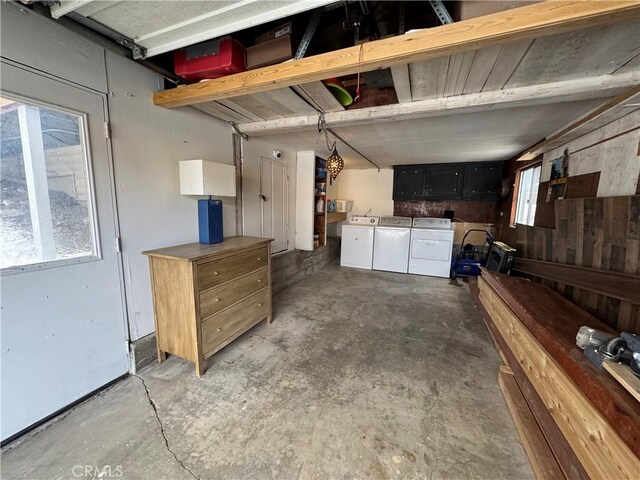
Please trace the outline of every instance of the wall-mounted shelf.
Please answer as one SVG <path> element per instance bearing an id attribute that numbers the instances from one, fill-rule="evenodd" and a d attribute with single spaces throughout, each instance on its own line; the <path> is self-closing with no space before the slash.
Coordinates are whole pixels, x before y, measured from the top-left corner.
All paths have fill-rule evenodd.
<path id="1" fill-rule="evenodd" d="M 336 223 L 340 222 L 348 220 L 347 219 L 347 213 L 343 212 L 333 212 L 327 214 L 327 223 Z"/>
<path id="2" fill-rule="evenodd" d="M 407 68 L 406 64 L 467 53 L 476 49 L 529 39 L 546 37 L 591 26 L 605 25 L 633 18 L 640 8 L 636 2 L 541 2 L 510 10 L 379 40 L 275 65 L 154 93 L 154 104 L 167 108 L 173 108 L 224 99 L 231 99 L 319 81 L 324 79 L 397 66 Z"/>
<path id="3" fill-rule="evenodd" d="M 314 249 L 325 246 L 326 244 L 326 233 L 327 217 L 326 213 L 327 209 L 326 198 L 326 185 L 327 173 L 325 160 L 316 156 L 315 161 L 315 186 L 316 190 L 315 195 L 315 201 L 318 202 L 321 198 L 324 202 L 323 212 L 319 212 L 314 208 L 314 236 L 319 235 L 319 244 L 315 246 L 315 239 L 314 242 Z M 317 192 L 319 188 L 321 191 Z"/>

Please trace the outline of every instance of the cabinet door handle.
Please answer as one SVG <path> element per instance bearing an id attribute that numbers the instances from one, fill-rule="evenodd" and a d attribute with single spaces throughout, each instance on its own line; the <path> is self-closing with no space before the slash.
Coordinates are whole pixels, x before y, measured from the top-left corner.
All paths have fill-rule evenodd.
<path id="1" fill-rule="evenodd" d="M 259 302 L 258 307 L 262 307 L 263 305 L 264 304 L 260 303 Z"/>
<path id="2" fill-rule="evenodd" d="M 217 328 L 216 330 L 217 332 L 221 332 L 221 328 Z"/>
<path id="3" fill-rule="evenodd" d="M 214 270 L 213 275 L 218 275 L 218 273 L 219 272 L 215 271 Z"/>
<path id="4" fill-rule="evenodd" d="M 220 298 L 216 298 L 215 300 L 216 302 L 220 302 Z"/>
<path id="5" fill-rule="evenodd" d="M 263 281 L 260 279 L 257 280 L 259 284 L 260 283 Z"/>

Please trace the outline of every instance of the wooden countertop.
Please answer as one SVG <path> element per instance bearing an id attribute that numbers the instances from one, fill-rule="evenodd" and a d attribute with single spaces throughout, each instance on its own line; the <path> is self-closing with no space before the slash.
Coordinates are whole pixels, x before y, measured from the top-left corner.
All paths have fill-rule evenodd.
<path id="1" fill-rule="evenodd" d="M 223 242 L 209 245 L 198 243 L 192 243 L 151 250 L 143 251 L 142 254 L 153 257 L 165 258 L 186 261 L 196 261 L 202 258 L 218 254 L 223 254 L 229 251 L 238 249 L 249 250 L 254 247 L 271 242 L 273 239 L 268 238 L 244 236 L 233 236 L 225 238 Z"/>

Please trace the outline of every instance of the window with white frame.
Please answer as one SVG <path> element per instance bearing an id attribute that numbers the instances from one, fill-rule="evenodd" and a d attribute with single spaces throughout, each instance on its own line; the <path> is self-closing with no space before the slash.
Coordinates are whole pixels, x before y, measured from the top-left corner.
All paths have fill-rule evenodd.
<path id="1" fill-rule="evenodd" d="M 520 178 L 517 201 L 515 223 L 532 226 L 534 222 L 541 169 L 541 165 L 537 165 L 524 169 L 520 173 Z"/>
<path id="2" fill-rule="evenodd" d="M 92 202 L 84 116 L 55 108 L 13 99 L 3 96 L 0 100 L 0 268 L 18 267 L 97 255 L 96 246 L 95 223 Z"/>

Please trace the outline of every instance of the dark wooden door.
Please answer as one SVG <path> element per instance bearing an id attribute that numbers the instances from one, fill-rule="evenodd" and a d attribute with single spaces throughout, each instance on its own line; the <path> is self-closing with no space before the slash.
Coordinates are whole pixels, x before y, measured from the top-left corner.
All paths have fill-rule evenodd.
<path id="1" fill-rule="evenodd" d="M 440 165 L 428 166 L 425 178 L 425 198 L 431 200 L 454 199 L 461 198 L 462 194 L 463 170 L 463 166 L 458 164 L 451 165 Z"/>
<path id="2" fill-rule="evenodd" d="M 419 166 L 414 166 L 406 167 L 400 166 L 398 167 L 394 167 L 394 179 L 393 200 L 397 201 L 404 200 L 417 200 L 422 199 L 424 194 L 423 190 L 424 186 L 425 167 Z"/>
<path id="3" fill-rule="evenodd" d="M 500 163 L 474 164 L 466 164 L 464 174 L 464 182 L 463 197 L 466 199 L 495 199 L 499 195 L 503 166 L 501 161 Z"/>

